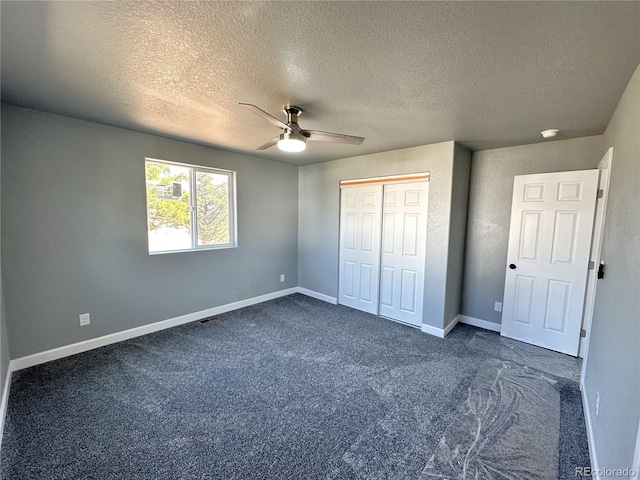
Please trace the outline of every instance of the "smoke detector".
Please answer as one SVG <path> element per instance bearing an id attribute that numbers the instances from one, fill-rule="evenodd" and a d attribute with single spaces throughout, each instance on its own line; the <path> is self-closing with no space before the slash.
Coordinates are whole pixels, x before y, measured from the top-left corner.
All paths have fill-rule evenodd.
<path id="1" fill-rule="evenodd" d="M 559 130 L 557 129 L 549 129 L 541 132 L 542 137 L 546 139 L 555 137 L 559 132 Z"/>

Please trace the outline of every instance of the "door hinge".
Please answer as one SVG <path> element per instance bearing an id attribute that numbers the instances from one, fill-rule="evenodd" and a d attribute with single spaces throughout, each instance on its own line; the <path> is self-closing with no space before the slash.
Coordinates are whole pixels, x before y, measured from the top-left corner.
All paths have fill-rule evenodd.
<path id="1" fill-rule="evenodd" d="M 597 192 L 597 198 L 603 198 L 604 193 L 603 189 L 599 189 Z"/>
<path id="2" fill-rule="evenodd" d="M 589 261 L 588 265 L 588 269 L 591 270 L 593 270 L 595 268 L 595 264 L 594 261 Z"/>
<path id="3" fill-rule="evenodd" d="M 586 337 L 586 333 L 587 333 L 585 329 L 581 329 L 580 336 L 581 337 Z"/>

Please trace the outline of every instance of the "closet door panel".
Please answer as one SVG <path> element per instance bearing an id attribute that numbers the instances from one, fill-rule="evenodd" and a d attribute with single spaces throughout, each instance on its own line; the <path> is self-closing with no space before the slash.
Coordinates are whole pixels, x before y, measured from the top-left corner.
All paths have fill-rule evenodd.
<path id="1" fill-rule="evenodd" d="M 343 188 L 341 192 L 340 248 L 339 257 L 339 303 L 348 306 L 378 315 L 380 274 L 380 249 L 382 230 L 382 193 L 383 187 L 379 185 L 365 185 Z"/>
<path id="2" fill-rule="evenodd" d="M 381 257 L 381 266 L 386 278 L 381 284 L 381 298 L 386 300 L 380 303 L 380 315 L 417 326 L 422 325 L 422 314 L 428 204 L 428 182 L 415 182 L 417 183 L 389 184 L 384 186 L 383 227 L 383 239 Z"/>

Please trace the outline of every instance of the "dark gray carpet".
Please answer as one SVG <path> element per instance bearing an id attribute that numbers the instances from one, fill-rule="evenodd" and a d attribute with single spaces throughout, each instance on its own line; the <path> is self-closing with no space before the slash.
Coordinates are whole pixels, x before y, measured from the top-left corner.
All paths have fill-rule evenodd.
<path id="1" fill-rule="evenodd" d="M 196 322 L 16 372 L 13 376 L 2 447 L 0 472 L 5 479 L 372 479 L 463 478 L 458 464 L 439 469 L 443 440 L 454 435 L 459 444 L 469 443 L 464 432 L 469 406 L 496 396 L 511 409 L 505 414 L 497 410 L 499 428 L 491 428 L 478 451 L 476 464 L 468 460 L 464 473 L 469 479 L 473 468 L 479 478 L 548 478 L 548 471 L 558 470 L 557 478 L 574 478 L 575 466 L 589 466 L 585 427 L 577 382 L 564 377 L 561 357 L 552 357 L 556 374 L 535 368 L 516 357 L 504 358 L 500 348 L 484 348 L 489 341 L 500 345 L 500 336 L 460 324 L 443 340 L 399 324 L 344 307 L 335 306 L 301 295 L 293 295 L 226 314 L 204 325 Z M 536 417 L 548 410 L 545 421 L 527 424 L 528 407 L 520 411 L 514 403 L 528 405 L 510 383 L 491 390 L 491 375 L 506 365 L 510 370 L 505 377 L 519 384 L 524 375 L 547 383 L 521 386 L 539 396 Z M 499 455 L 505 444 L 517 444 L 518 457 Z M 500 468 L 485 471 L 489 460 Z M 542 458 L 546 470 L 535 471 Z M 550 439 L 540 446 L 540 435 Z M 576 360 L 566 357 L 569 366 Z"/>

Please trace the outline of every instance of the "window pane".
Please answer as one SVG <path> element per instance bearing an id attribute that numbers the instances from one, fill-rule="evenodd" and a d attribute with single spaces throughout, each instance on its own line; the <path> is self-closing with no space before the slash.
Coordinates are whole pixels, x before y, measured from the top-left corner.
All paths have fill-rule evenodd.
<path id="1" fill-rule="evenodd" d="M 150 162 L 146 162 L 146 175 L 148 226 L 149 252 L 188 249 L 192 247 L 191 234 L 191 226 L 189 206 L 190 202 L 190 193 L 189 168 L 181 166 Z"/>
<path id="2" fill-rule="evenodd" d="M 196 202 L 197 242 L 198 246 L 230 244 L 229 205 L 229 176 L 225 174 L 218 174 L 196 171 Z"/>

